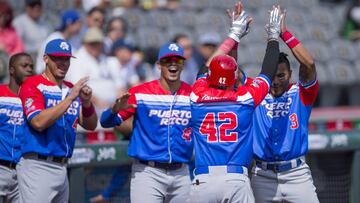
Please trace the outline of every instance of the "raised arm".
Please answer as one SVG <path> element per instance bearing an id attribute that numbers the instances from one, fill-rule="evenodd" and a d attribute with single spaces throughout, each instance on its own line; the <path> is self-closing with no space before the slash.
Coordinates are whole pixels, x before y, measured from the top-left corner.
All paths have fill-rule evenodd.
<path id="1" fill-rule="evenodd" d="M 312 82 L 316 79 L 316 70 L 313 57 L 311 55 L 308 51 L 299 40 L 294 37 L 292 33 L 288 31 L 287 27 L 285 22 L 286 12 L 284 14 L 284 18 L 281 24 L 281 36 L 282 40 L 286 43 L 291 50 L 293 54 L 297 60 L 300 64 L 299 76 L 300 82 L 304 85 L 308 84 Z"/>
<path id="2" fill-rule="evenodd" d="M 265 97 L 269 90 L 272 81 L 277 71 L 278 66 L 279 52 L 280 54 L 279 48 L 279 44 L 278 40 L 280 33 L 280 25 L 283 18 L 283 14 L 281 11 L 280 6 L 273 6 L 272 10 L 270 11 L 269 20 L 265 27 L 268 37 L 266 52 L 263 60 L 262 67 L 261 71 L 258 77 L 249 85 L 245 87 L 247 91 L 249 91 L 252 96 L 254 100 L 254 105 L 257 106 Z M 243 88 L 239 88 L 238 91 L 244 91 Z"/>
<path id="3" fill-rule="evenodd" d="M 239 43 L 241 38 L 248 34 L 249 30 L 249 26 L 252 21 L 252 18 L 248 16 L 248 15 L 245 11 L 243 6 L 241 2 L 237 2 L 234 7 L 234 11 L 228 10 L 227 11 L 227 12 L 231 20 L 231 27 L 227 37 L 208 60 L 206 63 L 206 66 L 210 66 L 209 65 L 213 57 L 220 55 L 229 54 L 234 48 L 237 49 L 238 43 Z"/>
<path id="4" fill-rule="evenodd" d="M 118 98 L 113 105 L 113 106 L 102 113 L 100 121 L 102 127 L 107 128 L 113 127 L 119 125 L 129 118 L 134 115 L 136 106 L 135 96 L 133 94 L 129 93 L 125 93 Z"/>

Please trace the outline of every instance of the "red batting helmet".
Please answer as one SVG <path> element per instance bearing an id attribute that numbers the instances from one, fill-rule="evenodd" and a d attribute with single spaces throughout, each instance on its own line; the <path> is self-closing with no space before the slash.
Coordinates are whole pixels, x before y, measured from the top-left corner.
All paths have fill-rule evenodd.
<path id="1" fill-rule="evenodd" d="M 228 55 L 218 55 L 213 58 L 210 64 L 209 71 L 209 75 L 207 79 L 209 84 L 211 85 L 220 86 L 224 86 L 228 87 L 234 85 L 236 81 L 237 76 L 236 73 L 237 68 L 237 64 L 234 58 Z"/>

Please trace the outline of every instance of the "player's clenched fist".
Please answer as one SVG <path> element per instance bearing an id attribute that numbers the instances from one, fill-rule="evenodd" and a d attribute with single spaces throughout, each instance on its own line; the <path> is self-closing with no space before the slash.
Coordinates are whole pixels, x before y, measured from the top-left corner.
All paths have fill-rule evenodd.
<path id="1" fill-rule="evenodd" d="M 79 96 L 81 100 L 81 101 L 86 102 L 90 102 L 90 101 L 92 94 L 92 90 L 89 86 L 85 85 L 80 91 Z"/>
<path id="2" fill-rule="evenodd" d="M 87 77 L 84 77 L 79 80 L 73 87 L 69 95 L 67 96 L 69 97 L 73 100 L 77 98 L 79 96 L 80 92 L 86 85 L 86 83 L 89 79 L 88 75 Z M 90 90 L 86 90 L 87 93 Z M 87 97 L 84 95 L 83 95 L 83 96 Z M 90 95 L 91 97 L 91 94 Z"/>
<path id="3" fill-rule="evenodd" d="M 130 108 L 136 108 L 136 105 L 134 104 L 128 104 L 129 96 L 130 98 L 131 94 L 127 92 L 128 93 L 126 93 L 122 95 L 117 99 L 116 99 L 115 103 L 112 108 L 112 113 L 117 113 L 118 111 Z"/>

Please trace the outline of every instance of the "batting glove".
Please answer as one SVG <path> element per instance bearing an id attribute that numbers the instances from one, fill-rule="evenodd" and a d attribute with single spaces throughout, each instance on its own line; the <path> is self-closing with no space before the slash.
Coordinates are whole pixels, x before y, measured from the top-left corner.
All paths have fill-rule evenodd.
<path id="1" fill-rule="evenodd" d="M 239 42 L 242 37 L 249 33 L 249 17 L 246 13 L 245 11 L 242 11 L 240 15 L 235 19 L 233 20 L 232 25 L 229 32 L 228 36 L 233 39 L 237 42 Z"/>
<path id="2" fill-rule="evenodd" d="M 269 22 L 270 23 L 266 24 L 265 29 L 268 35 L 268 39 L 273 39 L 278 40 L 279 37 L 281 32 L 281 22 L 284 15 L 281 13 L 280 6 L 274 6 L 272 10 L 270 11 Z"/>

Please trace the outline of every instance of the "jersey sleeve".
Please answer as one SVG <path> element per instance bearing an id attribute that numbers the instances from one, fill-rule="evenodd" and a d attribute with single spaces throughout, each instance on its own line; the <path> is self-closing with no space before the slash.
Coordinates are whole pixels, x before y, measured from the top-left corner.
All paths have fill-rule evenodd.
<path id="1" fill-rule="evenodd" d="M 238 93 L 241 95 L 246 95 L 243 91 L 242 93 L 240 92 L 245 90 L 245 91 L 249 92 L 253 100 L 255 108 L 257 106 L 258 106 L 265 97 L 269 91 L 271 80 L 266 76 L 262 74 L 261 74 L 258 76 L 253 80 L 248 80 L 245 85 L 244 88 L 239 88 Z"/>
<path id="2" fill-rule="evenodd" d="M 300 87 L 300 98 L 303 104 L 307 106 L 312 105 L 313 105 L 316 99 L 318 93 L 319 87 L 318 80 L 315 79 L 314 81 L 307 84 L 302 84 L 301 81 L 299 85 Z"/>
<path id="3" fill-rule="evenodd" d="M 112 109 L 110 108 L 103 112 L 100 119 L 100 123 L 102 127 L 106 128 L 110 128 L 121 124 L 121 123 L 129 118 L 134 115 L 136 110 L 135 108 L 131 108 L 123 110 L 121 110 L 117 113 L 112 113 Z M 136 104 L 135 90 L 131 89 L 130 88 L 129 93 L 131 93 L 131 96 L 129 97 L 128 104 Z"/>
<path id="4" fill-rule="evenodd" d="M 31 83 L 27 83 L 25 82 L 20 88 L 19 92 L 19 96 L 22 102 L 24 112 L 29 123 L 31 119 L 45 109 L 45 101 L 43 95 L 37 87 Z"/>

